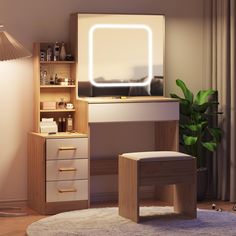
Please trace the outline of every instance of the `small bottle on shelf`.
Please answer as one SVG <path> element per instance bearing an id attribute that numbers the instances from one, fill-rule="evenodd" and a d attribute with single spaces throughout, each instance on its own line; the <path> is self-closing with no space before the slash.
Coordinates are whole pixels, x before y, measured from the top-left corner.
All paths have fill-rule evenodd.
<path id="1" fill-rule="evenodd" d="M 62 132 L 66 132 L 66 118 L 64 116 L 62 119 Z"/>
<path id="2" fill-rule="evenodd" d="M 40 85 L 46 85 L 48 83 L 47 78 L 47 71 L 46 70 L 42 71 L 41 69 L 40 74 Z"/>
<path id="3" fill-rule="evenodd" d="M 54 79 L 52 75 L 50 78 L 50 82 L 49 83 L 50 85 L 54 85 L 55 83 L 55 77 Z"/>
<path id="4" fill-rule="evenodd" d="M 62 127 L 63 129 L 62 124 L 62 120 L 61 116 L 58 120 L 58 132 L 62 132 Z"/>
<path id="5" fill-rule="evenodd" d="M 49 45 L 46 52 L 46 59 L 47 61 L 51 61 L 52 59 L 52 49 L 50 45 Z"/>
<path id="6" fill-rule="evenodd" d="M 54 79 L 54 84 L 58 84 L 58 77 L 56 73 Z"/>
<path id="7" fill-rule="evenodd" d="M 53 51 L 54 55 L 53 60 L 55 61 L 59 61 L 60 47 L 57 41 L 54 45 L 54 47 Z"/>
<path id="8" fill-rule="evenodd" d="M 64 61 L 66 57 L 66 53 L 65 46 L 64 42 L 62 42 L 60 53 L 60 60 L 63 61 Z"/>
<path id="9" fill-rule="evenodd" d="M 71 116 L 72 115 L 68 115 L 66 125 L 66 130 L 67 132 L 71 132 L 73 129 L 73 120 Z"/>

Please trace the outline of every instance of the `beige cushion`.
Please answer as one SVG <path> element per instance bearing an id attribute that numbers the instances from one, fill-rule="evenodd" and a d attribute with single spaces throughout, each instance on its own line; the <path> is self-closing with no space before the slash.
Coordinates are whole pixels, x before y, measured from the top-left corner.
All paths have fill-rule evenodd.
<path id="1" fill-rule="evenodd" d="M 139 161 L 164 161 L 181 160 L 186 160 L 190 158 L 192 159 L 193 157 L 189 155 L 183 153 L 171 151 L 148 151 L 146 152 L 140 152 L 126 153 L 122 154 L 123 157 Z"/>

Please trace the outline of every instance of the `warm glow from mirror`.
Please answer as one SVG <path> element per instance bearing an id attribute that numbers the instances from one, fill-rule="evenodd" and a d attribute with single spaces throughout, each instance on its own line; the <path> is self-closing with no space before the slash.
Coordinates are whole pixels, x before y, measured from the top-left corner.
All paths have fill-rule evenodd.
<path id="1" fill-rule="evenodd" d="M 98 87 L 135 86 L 144 86 L 148 85 L 151 81 L 153 76 L 153 41 L 152 30 L 147 25 L 141 24 L 95 24 L 89 29 L 88 46 L 88 76 L 89 80 L 93 85 Z M 146 60 L 145 64 L 147 68 L 143 77 L 146 77 L 145 80 L 137 82 L 130 80 L 115 82 L 111 83 L 97 82 L 96 79 L 105 75 L 96 74 L 94 69 L 96 65 L 99 65 L 99 61 L 100 59 L 102 61 L 107 60 L 111 65 L 113 62 L 113 69 L 119 69 L 121 68 L 116 68 L 116 61 L 119 56 L 118 54 L 122 54 L 122 59 L 119 60 L 129 65 L 128 61 L 134 59 L 138 55 Z M 96 47 L 94 47 L 95 43 L 99 41 L 103 41 L 104 49 L 102 55 L 100 52 L 98 61 L 95 59 Z M 114 49 L 118 48 L 121 49 L 121 45 L 125 43 L 126 45 L 128 40 L 131 42 L 126 49 L 120 53 Z M 133 42 L 138 40 L 139 37 L 143 39 L 138 48 L 136 47 L 132 47 Z M 107 36 L 99 39 L 99 34 L 96 39 L 97 32 Z M 126 35 L 123 30 L 121 35 L 119 29 L 125 30 L 129 30 Z M 119 34 L 117 40 L 114 36 L 117 32 Z M 109 35 L 114 35 L 111 41 Z M 114 57 L 112 51 L 114 51 L 117 53 L 113 53 L 118 57 Z M 129 32 L 129 39 L 127 40 L 127 35 Z M 105 34 L 104 30 L 109 30 Z M 119 75 L 119 71 L 117 70 L 117 74 Z M 141 52 L 138 54 L 139 50 Z"/>

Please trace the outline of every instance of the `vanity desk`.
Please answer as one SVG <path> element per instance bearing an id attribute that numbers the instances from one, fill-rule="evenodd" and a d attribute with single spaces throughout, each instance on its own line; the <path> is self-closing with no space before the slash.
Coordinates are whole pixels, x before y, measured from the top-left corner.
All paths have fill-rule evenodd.
<path id="1" fill-rule="evenodd" d="M 91 201 L 108 200 L 112 200 L 116 199 L 117 189 L 117 179 L 112 177 L 117 176 L 118 170 L 118 155 L 127 152 L 159 150 L 170 150 L 177 151 L 179 141 L 178 136 L 179 104 L 176 99 L 154 96 L 146 96 L 144 97 L 89 97 L 79 98 L 78 103 L 78 125 L 77 130 L 88 135 L 90 159 L 90 165 L 91 193 L 90 197 Z M 142 127 L 148 127 L 150 130 L 151 139 L 148 135 Z M 104 189 L 98 194 L 94 193 L 99 186 Z M 110 186 L 114 190 L 105 190 Z M 128 128 L 136 124 L 136 127 L 130 129 Z M 146 142 L 146 146 L 142 146 L 142 142 Z M 151 143 L 147 143 L 148 138 Z M 138 142 L 134 141 L 136 139 L 140 140 Z M 100 183 L 96 180 L 100 178 Z M 113 191 L 113 196 L 111 193 Z"/>
<path id="2" fill-rule="evenodd" d="M 29 207 L 43 214 L 53 214 L 64 211 L 87 208 L 90 207 L 90 202 L 101 201 L 117 200 L 117 192 L 118 155 L 127 152 L 155 150 L 178 150 L 178 133 L 179 105 L 177 100 L 163 97 L 123 97 L 119 98 L 105 97 L 86 97 L 78 99 L 76 110 L 78 109 L 76 127 L 77 133 L 59 133 L 51 135 L 34 132 L 30 133 L 28 139 L 28 201 Z"/>

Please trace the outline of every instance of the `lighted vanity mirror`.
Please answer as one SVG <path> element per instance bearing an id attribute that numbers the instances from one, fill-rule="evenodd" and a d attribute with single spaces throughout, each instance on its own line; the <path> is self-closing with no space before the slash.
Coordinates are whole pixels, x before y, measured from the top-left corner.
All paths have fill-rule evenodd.
<path id="1" fill-rule="evenodd" d="M 82 14 L 78 13 L 76 18 L 77 22 L 77 56 L 78 62 L 77 81 L 89 81 L 93 86 L 100 87 L 131 87 L 129 86 L 141 87 L 149 85 L 155 79 L 161 81 L 162 90 L 160 95 L 163 95 L 164 61 L 164 45 L 165 27 L 164 16 L 160 15 L 145 15 L 111 14 Z"/>

